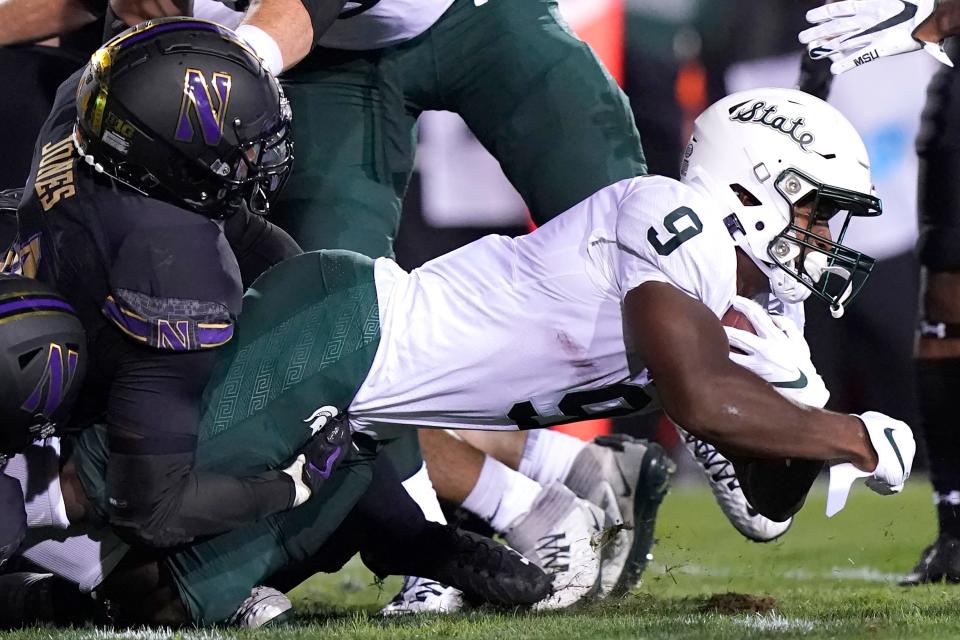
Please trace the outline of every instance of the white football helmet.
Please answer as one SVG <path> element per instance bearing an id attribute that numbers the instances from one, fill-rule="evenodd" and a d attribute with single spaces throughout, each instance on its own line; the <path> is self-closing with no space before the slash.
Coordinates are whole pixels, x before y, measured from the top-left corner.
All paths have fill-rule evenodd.
<path id="1" fill-rule="evenodd" d="M 828 301 L 833 316 L 838 318 L 863 286 L 876 261 L 841 244 L 851 216 L 875 216 L 881 213 L 881 202 L 873 193 L 868 155 L 859 134 L 840 112 L 820 99 L 795 89 L 766 88 L 731 94 L 709 107 L 695 120 L 693 132 L 681 162 L 681 181 L 702 191 L 732 213 L 724 220 L 735 242 L 769 278 L 772 293 L 786 303 L 800 302 L 813 293 Z M 835 218 L 840 225 L 834 241 L 812 233 L 814 224 L 823 224 Z M 794 223 L 793 205 L 812 205 L 808 226 L 801 227 Z"/>

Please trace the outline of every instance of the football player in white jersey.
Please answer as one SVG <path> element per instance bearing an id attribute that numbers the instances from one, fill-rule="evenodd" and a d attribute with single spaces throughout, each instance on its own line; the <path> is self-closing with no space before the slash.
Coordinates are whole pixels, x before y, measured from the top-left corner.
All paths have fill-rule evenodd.
<path id="1" fill-rule="evenodd" d="M 379 304 L 379 344 L 367 367 L 341 372 L 359 390 L 343 407 L 354 430 L 382 439 L 410 426 L 491 430 L 532 429 L 580 418 L 624 414 L 661 406 L 674 422 L 732 458 L 753 506 L 780 519 L 796 512 L 823 460 L 846 463 L 878 493 L 899 493 L 910 473 L 915 447 L 909 426 L 874 411 L 852 417 L 784 400 L 773 385 L 806 377 L 801 365 L 767 382 L 731 359 L 731 346 L 754 355 L 769 337 L 724 332 L 719 319 L 739 297 L 773 294 L 791 304 L 815 294 L 839 317 L 863 284 L 874 261 L 840 243 L 850 217 L 879 215 L 881 202 L 872 194 L 866 149 L 850 124 L 833 107 L 798 91 L 768 89 L 740 93 L 719 101 L 698 118 L 685 158 L 683 183 L 656 176 L 628 179 L 604 188 L 531 234 L 516 239 L 492 235 L 407 273 L 389 259 L 370 260 L 340 252 L 307 253 L 280 264 L 257 281 L 246 299 L 250 306 L 270 309 L 277 323 L 300 312 L 304 301 L 279 284 L 316 263 L 339 263 L 336 277 L 374 283 Z M 222 363 L 228 376 L 235 366 L 242 375 L 257 375 L 239 350 Z M 764 461 L 793 458 L 790 467 Z M 837 241 L 833 240 L 829 224 L 837 224 Z M 256 554 L 236 563 L 256 563 Z"/>

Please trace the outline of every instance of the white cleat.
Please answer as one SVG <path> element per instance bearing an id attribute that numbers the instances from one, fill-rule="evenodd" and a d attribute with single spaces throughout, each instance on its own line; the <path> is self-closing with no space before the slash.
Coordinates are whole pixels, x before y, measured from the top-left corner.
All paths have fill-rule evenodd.
<path id="1" fill-rule="evenodd" d="M 601 507 L 605 512 L 607 528 L 602 538 L 602 555 L 600 597 L 618 597 L 626 594 L 640 583 L 643 572 L 652 557 L 655 521 L 659 507 L 668 490 L 670 479 L 676 467 L 660 445 L 619 434 L 599 437 L 582 450 L 574 462 L 564 483 L 578 495 Z"/>
<path id="2" fill-rule="evenodd" d="M 272 588 L 263 586 L 253 587 L 251 594 L 240 606 L 237 611 L 230 619 L 230 626 L 246 629 L 255 629 L 274 624 L 279 624 L 291 620 L 294 614 L 291 602 L 284 594 Z"/>
<path id="3" fill-rule="evenodd" d="M 386 605 L 380 611 L 380 615 L 387 616 L 427 613 L 451 613 L 459 611 L 463 606 L 463 600 L 462 593 L 457 589 L 429 579 L 411 576 L 407 576 L 399 593 Z"/>
<path id="4" fill-rule="evenodd" d="M 578 498 L 569 488 L 558 482 L 545 487 L 537 497 L 529 512 L 517 518 L 503 533 L 507 543 L 553 578 L 553 594 L 534 605 L 534 609 L 557 609 L 567 607 L 583 599 L 594 595 L 599 587 L 601 552 L 600 546 L 605 517 L 602 509 L 588 501 Z"/>
<path id="5" fill-rule="evenodd" d="M 742 491 L 732 463 L 728 460 L 712 445 L 698 439 L 681 428 L 677 428 L 686 446 L 703 470 L 716 500 L 724 514 L 733 526 L 745 537 L 756 542 L 770 542 L 785 534 L 792 524 L 792 517 L 784 522 L 776 522 L 760 514 L 752 508 Z"/>

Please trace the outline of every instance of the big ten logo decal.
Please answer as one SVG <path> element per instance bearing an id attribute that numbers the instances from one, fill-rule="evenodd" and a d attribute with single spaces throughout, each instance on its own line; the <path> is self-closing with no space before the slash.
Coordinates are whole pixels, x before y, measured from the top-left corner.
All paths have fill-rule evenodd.
<path id="1" fill-rule="evenodd" d="M 58 344 L 50 344 L 44 371 L 37 385 L 22 407 L 25 411 L 33 413 L 41 412 L 48 417 L 54 413 L 64 399 L 65 392 L 76 373 L 79 360 L 79 352 L 69 348 L 65 348 Z"/>
<path id="2" fill-rule="evenodd" d="M 204 141 L 207 145 L 214 146 L 220 142 L 230 98 L 232 79 L 230 75 L 225 73 L 214 73 L 210 85 L 202 71 L 195 69 L 187 69 L 185 73 L 183 95 L 175 136 L 176 141 L 193 142 L 195 135 L 195 124 L 199 127 Z"/>
<path id="3" fill-rule="evenodd" d="M 76 191 L 73 166 L 74 158 L 74 147 L 71 135 L 59 141 L 45 144 L 41 150 L 41 156 L 34 183 L 34 189 L 44 211 L 48 211 L 56 204 L 62 200 L 75 195 Z"/>

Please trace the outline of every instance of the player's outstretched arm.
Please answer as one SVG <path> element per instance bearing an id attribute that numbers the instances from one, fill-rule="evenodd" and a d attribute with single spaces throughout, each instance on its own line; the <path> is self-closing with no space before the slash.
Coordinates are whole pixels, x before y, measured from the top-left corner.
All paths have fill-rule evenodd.
<path id="1" fill-rule="evenodd" d="M 907 425 L 878 414 L 866 414 L 861 418 L 792 403 L 756 375 L 731 361 L 726 335 L 716 316 L 704 305 L 669 284 L 647 281 L 630 291 L 625 299 L 625 319 L 629 337 L 652 376 L 665 411 L 676 422 L 701 439 L 708 441 L 729 454 L 765 458 L 795 458 L 848 461 L 860 469 L 882 479 L 897 492 L 909 474 L 914 451 L 912 435 Z M 887 429 L 892 433 L 886 445 L 883 440 Z"/>
<path id="2" fill-rule="evenodd" d="M 312 49 L 321 36 L 337 18 L 347 0 L 251 0 L 239 26 L 222 19 L 216 20 L 232 28 L 236 27 L 237 33 L 249 43 L 273 73 L 278 74 L 300 62 Z M 192 3 L 188 0 L 110 0 L 110 7 L 125 24 L 132 25 L 150 19 L 191 14 L 191 4 L 194 16 L 211 18 L 224 15 L 223 9 L 216 0 L 196 0 Z"/>

